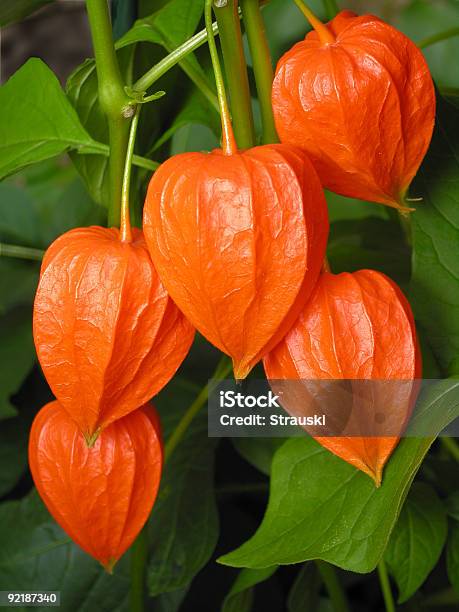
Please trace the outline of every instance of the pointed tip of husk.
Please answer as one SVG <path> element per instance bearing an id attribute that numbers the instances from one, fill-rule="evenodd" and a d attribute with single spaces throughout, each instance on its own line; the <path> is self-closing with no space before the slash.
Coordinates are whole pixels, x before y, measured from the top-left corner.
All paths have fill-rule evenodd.
<path id="1" fill-rule="evenodd" d="M 235 380 L 237 384 L 241 383 L 246 379 L 252 368 L 241 362 L 238 363 L 233 360 L 233 371 Z"/>
<path id="2" fill-rule="evenodd" d="M 382 476 L 383 468 L 381 467 L 374 468 L 370 467 L 365 471 L 368 476 L 373 480 L 376 488 L 380 488 L 380 487 L 382 483 Z"/>
<path id="3" fill-rule="evenodd" d="M 101 562 L 105 570 L 108 574 L 113 575 L 114 568 L 117 562 L 117 559 L 113 558 L 111 558 L 105 563 Z"/>

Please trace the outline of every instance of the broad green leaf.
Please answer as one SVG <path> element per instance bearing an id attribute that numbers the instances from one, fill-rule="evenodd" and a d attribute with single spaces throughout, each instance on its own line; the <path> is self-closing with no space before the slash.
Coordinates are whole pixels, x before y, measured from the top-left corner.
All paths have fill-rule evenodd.
<path id="1" fill-rule="evenodd" d="M 3 27 L 15 22 L 19 21 L 47 4 L 54 2 L 54 0 L 0 0 L 0 27 Z"/>
<path id="2" fill-rule="evenodd" d="M 129 569 L 126 556 L 116 565 L 114 577 L 107 574 L 98 563 L 75 546 L 53 520 L 36 493 L 32 491 L 29 495 L 20 501 L 6 502 L 0 505 L 0 590 L 61 590 L 61 612 L 72 612 L 78 610 L 82 612 L 128 612 Z M 49 608 L 33 608 L 37 610 L 49 610 Z"/>
<path id="3" fill-rule="evenodd" d="M 256 533 L 238 549 L 220 558 L 221 563 L 236 567 L 263 568 L 278 564 L 297 563 L 314 559 L 322 559 L 350 571 L 365 573 L 373 570 L 381 558 L 414 477 L 433 440 L 434 436 L 422 438 L 407 437 L 401 440 L 384 471 L 382 486 L 378 490 L 367 476 L 324 449 L 311 438 L 292 438 L 277 451 L 272 464 L 270 496 L 265 516 Z M 459 381 L 444 381 L 426 390 L 420 400 L 415 420 L 417 425 L 438 433 L 459 414 Z"/>
<path id="4" fill-rule="evenodd" d="M 10 491 L 17 483 L 25 471 L 27 466 L 27 453 L 28 431 L 30 424 L 28 420 L 18 417 L 1 423 L 0 434 L 0 498 Z"/>
<path id="5" fill-rule="evenodd" d="M 66 86 L 67 96 L 78 114 L 81 121 L 93 138 L 103 143 L 108 143 L 108 128 L 106 119 L 101 109 L 98 101 L 97 78 L 94 60 L 88 59 L 74 70 L 68 79 Z M 107 206 L 109 194 L 108 157 L 101 155 L 83 155 L 72 153 L 71 157 L 74 164 L 84 181 L 92 197 L 96 203 Z"/>
<path id="6" fill-rule="evenodd" d="M 413 244 L 413 273 L 411 287 L 412 303 L 417 320 L 428 333 L 428 338 L 437 359 L 444 371 L 452 373 L 459 364 L 453 363 L 459 353 L 459 251 L 457 247 L 459 243 L 459 111 L 455 105 L 439 97 L 435 133 L 429 152 L 409 192 L 414 196 L 420 196 L 424 199 L 416 207 L 416 212 L 412 214 Z"/>
<path id="7" fill-rule="evenodd" d="M 199 2 L 187 0 L 172 0 L 151 15 L 143 19 L 137 21 L 134 25 L 117 43 L 118 48 L 138 42 L 148 42 L 161 45 L 169 51 L 178 46 L 194 34 L 203 12 L 204 2 Z"/>
<path id="8" fill-rule="evenodd" d="M 41 60 L 32 57 L 0 89 L 0 106 L 2 110 L 0 117 L 0 179 L 28 165 L 60 154 L 71 149 L 94 146 L 94 142 L 81 124 L 77 115 L 63 92 L 55 75 Z"/>
<path id="9" fill-rule="evenodd" d="M 447 545 L 447 571 L 450 582 L 457 594 L 459 594 L 459 522 L 455 520 L 450 521 Z"/>
<path id="10" fill-rule="evenodd" d="M 174 451 L 165 467 L 159 494 L 150 519 L 148 534 L 151 552 L 148 567 L 148 587 L 152 596 L 186 587 L 209 559 L 215 547 L 218 535 L 218 521 L 213 482 L 214 456 L 216 440 L 207 436 L 207 416 L 204 408 L 199 416 L 195 419 L 179 445 Z M 176 379 L 154 400 L 160 412 L 165 441 L 199 391 L 194 386 Z"/>
<path id="11" fill-rule="evenodd" d="M 275 453 L 286 440 L 283 438 L 257 438 L 241 437 L 239 438 L 232 438 L 232 443 L 241 456 L 261 472 L 269 476 L 273 457 Z"/>
<path id="12" fill-rule="evenodd" d="M 309 561 L 303 565 L 297 575 L 289 593 L 287 604 L 288 612 L 303 612 L 306 610 L 317 610 L 319 603 L 319 591 L 322 580 L 315 564 Z"/>
<path id="13" fill-rule="evenodd" d="M 447 532 L 447 522 L 445 509 L 432 486 L 423 483 L 415 483 L 411 489 L 391 536 L 385 554 L 385 559 L 390 572 L 397 582 L 399 593 L 398 602 L 402 603 L 408 600 L 421 586 L 437 563 L 445 543 Z"/>
<path id="14" fill-rule="evenodd" d="M 251 612 L 253 604 L 254 594 L 254 587 L 258 584 L 267 580 L 276 572 L 277 566 L 261 569 L 243 569 L 238 575 L 223 603 L 222 612 Z"/>
<path id="15" fill-rule="evenodd" d="M 11 397 L 19 388 L 22 382 L 31 369 L 35 361 L 35 352 L 33 344 L 30 313 L 28 309 L 24 310 L 18 308 L 0 319 L 0 362 L 2 366 L 0 370 L 0 420 L 16 415 L 16 410 L 10 402 Z"/>

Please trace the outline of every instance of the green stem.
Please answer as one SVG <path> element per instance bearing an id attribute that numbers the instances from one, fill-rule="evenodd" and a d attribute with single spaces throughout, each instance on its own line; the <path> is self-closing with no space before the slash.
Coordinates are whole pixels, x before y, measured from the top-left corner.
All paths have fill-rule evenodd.
<path id="1" fill-rule="evenodd" d="M 449 29 L 430 36 L 425 38 L 416 44 L 421 50 L 429 46 L 448 39 L 459 35 L 459 27 L 456 27 Z"/>
<path id="2" fill-rule="evenodd" d="M 237 147 L 233 132 L 224 81 L 216 45 L 212 28 L 212 0 L 205 0 L 205 15 L 206 29 L 208 33 L 208 43 L 216 85 L 222 126 L 222 149 L 226 155 L 231 155 L 237 152 Z"/>
<path id="3" fill-rule="evenodd" d="M 384 560 L 381 560 L 378 565 L 378 574 L 382 593 L 384 599 L 386 612 L 395 612 L 395 606 L 388 575 L 387 569 Z"/>
<path id="4" fill-rule="evenodd" d="M 214 91 L 205 77 L 197 70 L 193 66 L 187 59 L 184 59 L 179 62 L 180 67 L 201 92 L 211 105 L 218 113 L 219 110 L 218 100 Z"/>
<path id="5" fill-rule="evenodd" d="M 333 608 L 335 612 L 350 612 L 349 606 L 345 592 L 338 578 L 336 571 L 332 565 L 323 561 L 315 561 L 316 565 L 330 597 Z"/>
<path id="6" fill-rule="evenodd" d="M 323 0 L 324 7 L 327 15 L 328 19 L 331 20 L 338 14 L 340 10 L 336 1 L 337 0 Z"/>
<path id="7" fill-rule="evenodd" d="M 248 78 L 246 64 L 244 55 L 242 37 L 237 5 L 237 0 L 227 0 L 223 6 L 214 6 L 214 10 L 217 20 L 228 88 L 229 87 L 233 125 L 236 141 L 239 147 L 244 149 L 252 147 L 255 142 L 255 133 Z"/>
<path id="8" fill-rule="evenodd" d="M 241 0 L 241 6 L 244 23 L 246 30 L 253 66 L 262 119 L 262 139 L 263 143 L 275 143 L 279 141 L 275 125 L 271 99 L 271 91 L 274 74 L 269 47 L 266 35 L 265 26 L 260 9 L 259 0 Z"/>
<path id="9" fill-rule="evenodd" d="M 0 257 L 4 256 L 9 257 L 22 259 L 36 261 L 41 261 L 44 254 L 43 250 L 4 243 L 0 243 Z"/>
<path id="10" fill-rule="evenodd" d="M 450 437 L 441 437 L 440 439 L 441 443 L 443 446 L 454 459 L 459 462 L 459 446 L 456 440 Z"/>
<path id="11" fill-rule="evenodd" d="M 205 404 L 209 395 L 209 384 L 206 384 L 184 414 L 177 426 L 165 445 L 165 462 L 167 462 L 178 445 L 191 424 L 193 420 Z M 212 380 L 222 380 L 232 371 L 232 365 L 227 356 L 225 354 L 221 359 L 213 375 Z"/>
<path id="12" fill-rule="evenodd" d="M 146 573 L 146 568 L 148 556 L 148 549 L 146 533 L 146 527 L 139 533 L 139 534 L 131 549 L 130 559 L 131 567 L 130 600 L 130 612 L 143 612 L 145 608 L 145 595 Z"/>
<path id="13" fill-rule="evenodd" d="M 109 159 L 110 194 L 108 216 L 108 225 L 119 225 L 122 181 L 126 149 L 128 141 L 129 131 L 129 99 L 125 92 L 114 45 L 110 17 L 107 0 L 86 0 L 86 4 L 91 32 L 97 70 L 99 103 L 108 121 L 110 154 Z"/>
<path id="14" fill-rule="evenodd" d="M 123 242 L 132 242 L 132 234 L 130 220 L 129 202 L 130 196 L 130 184 L 133 158 L 137 129 L 141 105 L 139 104 L 136 108 L 131 124 L 126 154 L 125 162 L 122 185 L 121 208 L 120 231 L 120 237 Z"/>
<path id="15" fill-rule="evenodd" d="M 199 32 L 165 57 L 148 71 L 134 83 L 133 88 L 137 91 L 146 91 L 162 76 L 179 63 L 186 57 L 207 42 L 207 32 L 205 28 Z M 213 24 L 213 33 L 218 32 L 217 24 Z"/>

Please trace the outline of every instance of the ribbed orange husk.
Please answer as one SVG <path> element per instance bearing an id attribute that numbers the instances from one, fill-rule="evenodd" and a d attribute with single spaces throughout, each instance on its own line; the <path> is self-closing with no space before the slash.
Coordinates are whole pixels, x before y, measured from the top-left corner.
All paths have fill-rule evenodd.
<path id="1" fill-rule="evenodd" d="M 405 194 L 423 159 L 431 140 L 435 115 L 435 94 L 432 79 L 424 57 L 415 44 L 399 31 L 372 15 L 358 16 L 349 11 L 342 11 L 327 26 L 336 37 L 335 43 L 323 44 L 315 32 L 309 33 L 304 40 L 293 46 L 279 61 L 273 86 L 272 99 L 276 125 L 281 141 L 302 147 L 309 155 L 325 187 L 342 195 L 373 201 L 399 208 L 404 207 Z"/>
<path id="2" fill-rule="evenodd" d="M 163 458 L 160 436 L 157 426 L 157 418 L 151 405 L 146 405 L 112 424 L 101 433 L 93 447 L 89 448 L 77 426 L 57 402 L 53 401 L 42 408 L 36 417 L 32 426 L 29 443 L 29 464 L 35 484 L 41 497 L 56 521 L 81 548 L 96 559 L 110 571 L 118 560 L 134 541 L 148 518 L 157 495 L 161 477 Z"/>
<path id="3" fill-rule="evenodd" d="M 267 377 L 272 380 L 305 380 L 305 397 L 309 386 L 313 389 L 315 379 L 385 380 L 400 381 L 414 380 L 421 376 L 421 359 L 412 312 L 406 299 L 396 284 L 383 274 L 372 270 L 363 270 L 353 273 L 332 274 L 327 272 L 322 274 L 308 304 L 286 337 L 263 361 Z M 398 442 L 399 436 L 315 437 L 321 444 L 335 454 L 372 477 L 379 487 L 384 466 Z M 378 397 L 370 405 L 370 414 L 353 414 L 354 434 L 361 421 L 362 430 L 375 422 L 382 411 L 391 431 L 402 432 L 411 413 L 419 386 L 414 381 L 412 385 L 388 386 L 390 397 L 381 397 L 381 386 Z M 295 407 L 295 411 L 307 410 L 305 405 Z"/>
<path id="4" fill-rule="evenodd" d="M 154 263 L 165 286 L 173 299 L 191 322 L 208 340 L 233 359 L 235 377 L 242 380 L 257 362 L 285 335 L 309 297 L 319 273 L 324 255 L 328 233 L 328 219 L 325 200 L 319 180 L 311 164 L 303 152 L 296 148 L 282 145 L 267 145 L 253 148 L 233 155 L 224 155 L 220 149 L 209 153 L 187 153 L 170 158 L 154 174 L 149 186 L 144 211 L 144 232 Z"/>
<path id="5" fill-rule="evenodd" d="M 170 299 L 153 265 L 141 232 L 134 228 L 132 243 L 121 242 L 118 229 L 91 227 L 71 230 L 57 239 L 46 252 L 34 304 L 34 339 L 39 360 L 46 378 L 55 396 L 88 439 L 117 419 L 127 414 L 150 399 L 169 381 L 186 356 L 194 337 L 194 329 Z"/>

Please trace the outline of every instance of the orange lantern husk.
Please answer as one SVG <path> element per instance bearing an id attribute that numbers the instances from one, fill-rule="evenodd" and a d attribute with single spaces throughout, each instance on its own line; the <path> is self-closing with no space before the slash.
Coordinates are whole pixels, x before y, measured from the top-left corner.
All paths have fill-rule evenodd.
<path id="1" fill-rule="evenodd" d="M 33 330 L 37 354 L 45 376 L 56 398 L 78 425 L 90 444 L 106 426 L 149 400 L 170 380 L 186 356 L 194 338 L 194 329 L 170 299 L 152 263 L 141 231 L 134 229 L 132 242 L 121 241 L 119 230 L 98 227 L 73 229 L 57 239 L 46 252 L 34 304 Z"/>
<path id="2" fill-rule="evenodd" d="M 163 455 L 157 416 L 151 404 L 144 406 L 107 427 L 100 435 L 92 448 L 88 447 L 78 427 L 56 400 L 42 408 L 36 417 L 32 426 L 29 443 L 29 464 L 37 490 L 53 517 L 74 542 L 111 572 L 116 562 L 131 545 L 148 519 L 158 492 L 162 471 Z"/>
<path id="3" fill-rule="evenodd" d="M 184 153 L 167 160 L 154 174 L 149 185 L 144 211 L 144 233 L 154 264 L 169 294 L 192 324 L 213 344 L 233 359 L 235 378 L 243 380 L 258 361 L 282 339 L 304 306 L 315 284 L 323 261 L 328 233 L 328 219 L 325 200 L 319 180 L 308 158 L 298 148 L 282 145 L 266 145 L 239 152 L 234 148 L 225 154 L 220 149 L 209 153 Z"/>
<path id="4" fill-rule="evenodd" d="M 310 405 L 317 407 L 326 399 L 327 385 L 323 381 L 354 381 L 358 389 L 357 396 L 367 394 L 365 403 L 358 398 L 346 416 L 342 414 L 345 402 L 339 396 L 343 388 L 335 382 L 331 389 L 333 394 L 332 399 L 342 403 L 328 404 L 333 407 L 326 419 L 337 422 L 343 417 L 352 426 L 352 436 L 322 436 L 317 428 L 311 433 L 324 447 L 373 478 L 378 487 L 381 483 L 383 468 L 397 444 L 410 416 L 418 389 L 416 379 L 421 377 L 421 359 L 412 312 L 408 302 L 396 284 L 383 274 L 372 270 L 362 270 L 354 273 L 343 273 L 336 275 L 326 272 L 322 274 L 309 302 L 288 334 L 264 360 L 265 373 L 270 380 L 305 381 L 302 393 L 298 384 L 291 383 L 297 402 L 288 410 L 298 415 L 309 410 Z M 370 435 L 369 425 L 373 426 L 378 419 L 386 424 L 379 430 L 393 435 Z M 359 425 L 368 435 L 355 435 Z M 372 387 L 367 381 L 375 381 Z"/>
<path id="5" fill-rule="evenodd" d="M 398 30 L 373 15 L 358 16 L 350 11 L 343 11 L 326 25 L 320 24 L 301 41 L 292 47 L 279 61 L 273 85 L 272 101 L 277 131 L 282 142 L 299 146 L 307 152 L 317 171 L 324 186 L 332 191 L 350 197 L 377 202 L 406 211 L 410 210 L 406 200 L 407 190 L 425 155 L 433 132 L 435 113 L 435 91 L 427 64 L 419 48 Z"/>

